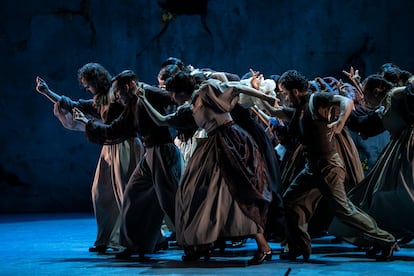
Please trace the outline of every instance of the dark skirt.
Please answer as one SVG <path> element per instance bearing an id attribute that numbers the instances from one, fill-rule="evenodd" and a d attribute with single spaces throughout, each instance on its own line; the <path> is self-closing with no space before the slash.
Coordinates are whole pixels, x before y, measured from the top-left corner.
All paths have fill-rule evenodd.
<path id="1" fill-rule="evenodd" d="M 268 208 L 272 198 L 272 193 L 267 174 L 266 163 L 254 139 L 245 131 L 237 125 L 221 126 L 198 145 L 187 166 L 181 184 L 178 189 L 176 200 L 176 231 L 178 243 L 184 246 L 206 244 L 214 242 L 219 238 L 224 238 L 248 236 L 263 232 L 266 223 Z"/>
<path id="2" fill-rule="evenodd" d="M 414 213 L 414 176 L 413 168 L 414 164 L 413 160 L 414 152 L 413 148 L 414 144 L 414 127 L 409 127 L 401 133 L 399 137 L 390 141 L 390 143 L 386 146 L 372 169 L 365 179 L 349 192 L 349 197 L 356 205 L 369 214 L 377 221 L 379 227 L 388 231 L 398 238 L 414 235 L 414 221 L 411 217 Z M 335 235 L 346 237 L 353 237 L 353 232 L 345 226 L 336 221 L 333 230 Z"/>

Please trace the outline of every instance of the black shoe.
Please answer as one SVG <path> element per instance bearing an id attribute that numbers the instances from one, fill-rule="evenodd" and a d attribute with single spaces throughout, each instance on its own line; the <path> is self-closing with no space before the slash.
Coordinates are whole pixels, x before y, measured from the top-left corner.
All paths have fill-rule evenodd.
<path id="1" fill-rule="evenodd" d="M 270 251 L 256 251 L 256 252 L 253 258 L 248 261 L 248 265 L 257 265 L 261 264 L 265 261 L 271 261 L 272 257 L 272 250 L 268 250 Z"/>
<path id="2" fill-rule="evenodd" d="M 93 246 L 95 247 L 90 247 L 89 250 L 89 252 L 100 253 L 105 253 L 108 248 L 107 246 Z"/>
<path id="3" fill-rule="evenodd" d="M 213 250 L 218 249 L 222 253 L 224 253 L 226 246 L 226 240 L 221 238 L 217 240 L 213 243 Z"/>
<path id="4" fill-rule="evenodd" d="M 124 249 L 123 251 L 115 254 L 116 259 L 130 259 L 133 253 L 133 251 L 129 249 Z"/>
<path id="5" fill-rule="evenodd" d="M 378 261 L 389 261 L 392 259 L 394 251 L 399 251 L 400 249 L 400 248 L 397 242 L 394 242 L 381 248 L 381 255 L 380 255 L 375 259 Z"/>
<path id="6" fill-rule="evenodd" d="M 298 257 L 303 256 L 303 260 L 306 261 L 308 261 L 310 256 L 310 253 L 309 252 L 293 250 L 289 250 L 284 249 L 281 253 L 280 255 L 280 259 L 283 260 L 288 260 L 293 261 L 297 259 Z"/>
<path id="7" fill-rule="evenodd" d="M 190 247 L 185 247 L 184 250 L 185 254 L 186 255 L 182 256 L 182 261 L 185 262 L 191 262 L 198 261 L 202 256 L 204 259 L 204 261 L 209 261 L 211 256 L 211 246 L 207 245 L 206 246 Z"/>
<path id="8" fill-rule="evenodd" d="M 366 256 L 370 258 L 374 258 L 381 252 L 381 248 L 378 244 L 374 244 L 373 246 L 369 248 L 366 252 Z"/>
<path id="9" fill-rule="evenodd" d="M 162 250 L 167 250 L 169 248 L 169 244 L 168 240 L 165 240 L 157 244 L 156 245 L 154 251 L 155 252 Z"/>

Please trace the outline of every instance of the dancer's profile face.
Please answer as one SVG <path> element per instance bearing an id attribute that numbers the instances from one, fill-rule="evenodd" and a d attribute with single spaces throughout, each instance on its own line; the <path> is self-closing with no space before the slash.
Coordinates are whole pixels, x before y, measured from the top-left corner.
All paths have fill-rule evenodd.
<path id="1" fill-rule="evenodd" d="M 94 95 L 96 94 L 96 88 L 95 86 L 92 82 L 88 81 L 84 80 L 86 79 L 81 79 L 81 83 L 84 89 L 88 92 Z"/>
<path id="2" fill-rule="evenodd" d="M 283 95 L 288 103 L 291 103 L 296 107 L 300 105 L 300 102 L 298 97 L 296 94 L 298 93 L 293 93 L 296 91 L 291 91 L 287 89 L 286 88 L 283 84 L 279 84 L 278 87 L 281 95 Z M 297 89 L 293 89 L 296 90 L 297 92 Z"/>
<path id="3" fill-rule="evenodd" d="M 111 91 L 113 94 L 117 102 L 119 102 L 125 105 L 128 102 L 129 98 L 128 94 L 125 88 L 119 85 L 118 82 L 119 81 L 114 81 L 111 87 Z"/>

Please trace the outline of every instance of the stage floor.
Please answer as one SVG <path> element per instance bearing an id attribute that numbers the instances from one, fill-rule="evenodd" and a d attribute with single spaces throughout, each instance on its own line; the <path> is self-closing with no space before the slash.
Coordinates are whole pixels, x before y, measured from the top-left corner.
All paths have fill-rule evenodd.
<path id="1" fill-rule="evenodd" d="M 393 261 L 385 262 L 378 262 L 365 257 L 365 253 L 354 246 L 344 243 L 330 244 L 332 237 L 327 237 L 315 240 L 313 246 L 313 252 L 309 262 L 305 263 L 300 261 L 292 262 L 279 260 L 280 244 L 275 242 L 270 244 L 275 254 L 272 261 L 258 266 L 247 266 L 247 260 L 253 255 L 256 248 L 253 240 L 248 240 L 242 248 L 226 248 L 225 253 L 215 252 L 209 262 L 184 263 L 181 261 L 182 251 L 177 248 L 173 248 L 150 255 L 143 261 L 133 258 L 127 261 L 115 259 L 114 254 L 98 254 L 88 252 L 88 248 L 92 245 L 96 232 L 95 220 L 92 214 L 28 214 L 26 215 L 0 215 L 0 275 L 135 275 L 139 274 L 150 275 L 257 275 L 407 275 L 414 275 L 414 242 L 405 245 L 396 253 Z"/>

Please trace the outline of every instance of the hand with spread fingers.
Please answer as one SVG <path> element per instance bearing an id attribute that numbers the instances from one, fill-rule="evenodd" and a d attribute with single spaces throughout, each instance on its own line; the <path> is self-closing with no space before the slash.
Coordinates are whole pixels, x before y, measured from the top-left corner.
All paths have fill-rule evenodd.
<path id="1" fill-rule="evenodd" d="M 82 111 L 75 107 L 74 109 L 73 107 L 73 119 L 82 123 L 86 124 L 90 121 L 88 119 Z"/>

